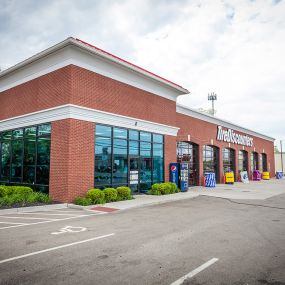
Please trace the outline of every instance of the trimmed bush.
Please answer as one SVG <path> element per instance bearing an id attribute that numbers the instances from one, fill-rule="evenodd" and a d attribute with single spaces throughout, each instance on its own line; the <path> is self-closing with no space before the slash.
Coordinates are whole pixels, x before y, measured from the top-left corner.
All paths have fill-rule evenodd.
<path id="1" fill-rule="evenodd" d="M 148 194 L 153 195 L 159 195 L 163 194 L 161 192 L 161 184 L 157 183 L 155 184 L 153 184 L 152 187 L 148 192 Z"/>
<path id="2" fill-rule="evenodd" d="M 0 206 L 8 206 L 19 205 L 24 206 L 28 204 L 37 203 L 49 203 L 51 202 L 51 198 L 46 194 L 38 192 L 31 192 L 33 193 L 21 194 L 15 194 L 7 195 L 3 197 L 0 198 Z"/>
<path id="3" fill-rule="evenodd" d="M 87 198 L 89 198 L 92 202 L 94 204 L 104 204 L 105 202 L 105 195 L 104 191 L 94 188 L 96 189 L 91 189 L 87 192 L 86 197 Z"/>
<path id="4" fill-rule="evenodd" d="M 176 184 L 171 182 L 165 182 L 163 183 L 157 183 L 152 185 L 152 187 L 148 192 L 148 194 L 153 195 L 165 195 L 175 193 L 181 192 L 180 191 Z"/>
<path id="5" fill-rule="evenodd" d="M 172 188 L 170 184 L 166 182 L 167 183 L 161 183 L 160 190 L 161 194 L 163 195 L 170 194 Z"/>
<path id="6" fill-rule="evenodd" d="M 92 200 L 90 198 L 80 197 L 76 197 L 74 200 L 74 204 L 83 206 L 87 206 L 92 205 Z"/>
<path id="7" fill-rule="evenodd" d="M 178 191 L 177 192 L 177 187 L 176 183 L 170 182 L 167 183 L 171 186 L 171 190 L 170 193 L 177 193 Z"/>
<path id="8" fill-rule="evenodd" d="M 12 195 L 18 194 L 21 195 L 26 195 L 32 193 L 33 193 L 33 191 L 30 187 L 22 186 L 0 186 L 0 197 L 2 197 Z"/>
<path id="9" fill-rule="evenodd" d="M 121 187 L 116 188 L 117 192 L 117 201 L 125 200 L 129 200 L 132 199 L 131 190 L 130 188 L 125 186 L 121 186 Z"/>
<path id="10" fill-rule="evenodd" d="M 117 190 L 113 188 L 105 188 L 103 191 L 105 195 L 105 200 L 108 204 L 108 202 L 112 202 L 117 201 L 117 195 L 118 197 Z"/>
<path id="11" fill-rule="evenodd" d="M 7 195 L 7 193 L 6 186 L 0 186 L 0 197 L 3 197 Z"/>

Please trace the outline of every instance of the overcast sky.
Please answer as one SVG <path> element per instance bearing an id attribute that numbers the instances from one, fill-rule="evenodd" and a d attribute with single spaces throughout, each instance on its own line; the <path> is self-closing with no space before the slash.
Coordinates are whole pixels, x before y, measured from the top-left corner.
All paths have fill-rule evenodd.
<path id="1" fill-rule="evenodd" d="M 276 138 L 285 140 L 285 1 L 275 0 L 237 1 L 159 0 L 80 0 L 76 1 L 68 0 L 0 0 L 0 66 L 2 70 L 13 65 L 54 44 L 70 36 L 76 37 L 102 48 L 177 83 L 191 91 L 190 95 L 180 96 L 178 102 L 193 108 L 211 108 L 206 96 L 210 92 L 214 92 L 218 95 L 217 108 L 217 116 Z"/>

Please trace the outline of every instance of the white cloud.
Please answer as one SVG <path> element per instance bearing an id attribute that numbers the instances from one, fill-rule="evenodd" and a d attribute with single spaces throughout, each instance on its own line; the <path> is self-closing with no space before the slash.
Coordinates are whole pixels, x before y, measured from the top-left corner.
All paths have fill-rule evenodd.
<path id="1" fill-rule="evenodd" d="M 76 36 L 92 43 L 182 85 L 191 91 L 191 95 L 180 97 L 179 102 L 195 108 L 208 108 L 207 94 L 213 91 L 218 94 L 217 108 L 219 117 L 229 120 L 285 141 L 285 82 L 284 78 L 285 70 L 285 1 L 225 1 L 188 1 L 152 0 L 92 1 L 74 1 L 62 0 L 45 2 L 39 1 L 0 1 L 0 19 L 3 24 L 0 28 L 0 67 L 5 68 L 71 35 Z"/>

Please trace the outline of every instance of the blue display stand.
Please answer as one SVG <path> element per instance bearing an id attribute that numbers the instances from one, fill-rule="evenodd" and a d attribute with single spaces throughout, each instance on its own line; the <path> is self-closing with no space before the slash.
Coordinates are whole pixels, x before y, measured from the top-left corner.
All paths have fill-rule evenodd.
<path id="1" fill-rule="evenodd" d="M 169 181 L 175 183 L 179 188 L 179 164 L 177 163 L 170 163 L 170 170 Z"/>
<path id="2" fill-rule="evenodd" d="M 281 171 L 277 171 L 276 174 L 276 179 L 282 179 L 283 177 L 283 172 Z"/>
<path id="3" fill-rule="evenodd" d="M 214 172 L 208 172 L 204 174 L 205 178 L 205 187 L 216 187 L 216 183 L 215 174 Z"/>

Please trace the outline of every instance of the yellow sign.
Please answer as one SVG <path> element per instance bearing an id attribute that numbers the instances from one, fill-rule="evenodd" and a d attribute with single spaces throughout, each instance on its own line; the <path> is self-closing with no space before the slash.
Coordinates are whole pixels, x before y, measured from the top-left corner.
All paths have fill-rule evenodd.
<path id="1" fill-rule="evenodd" d="M 262 175 L 262 179 L 265 180 L 269 180 L 270 178 L 269 172 L 263 172 Z"/>
<path id="2" fill-rule="evenodd" d="M 233 184 L 234 182 L 234 172 L 226 172 L 225 175 L 225 183 L 228 184 Z"/>

